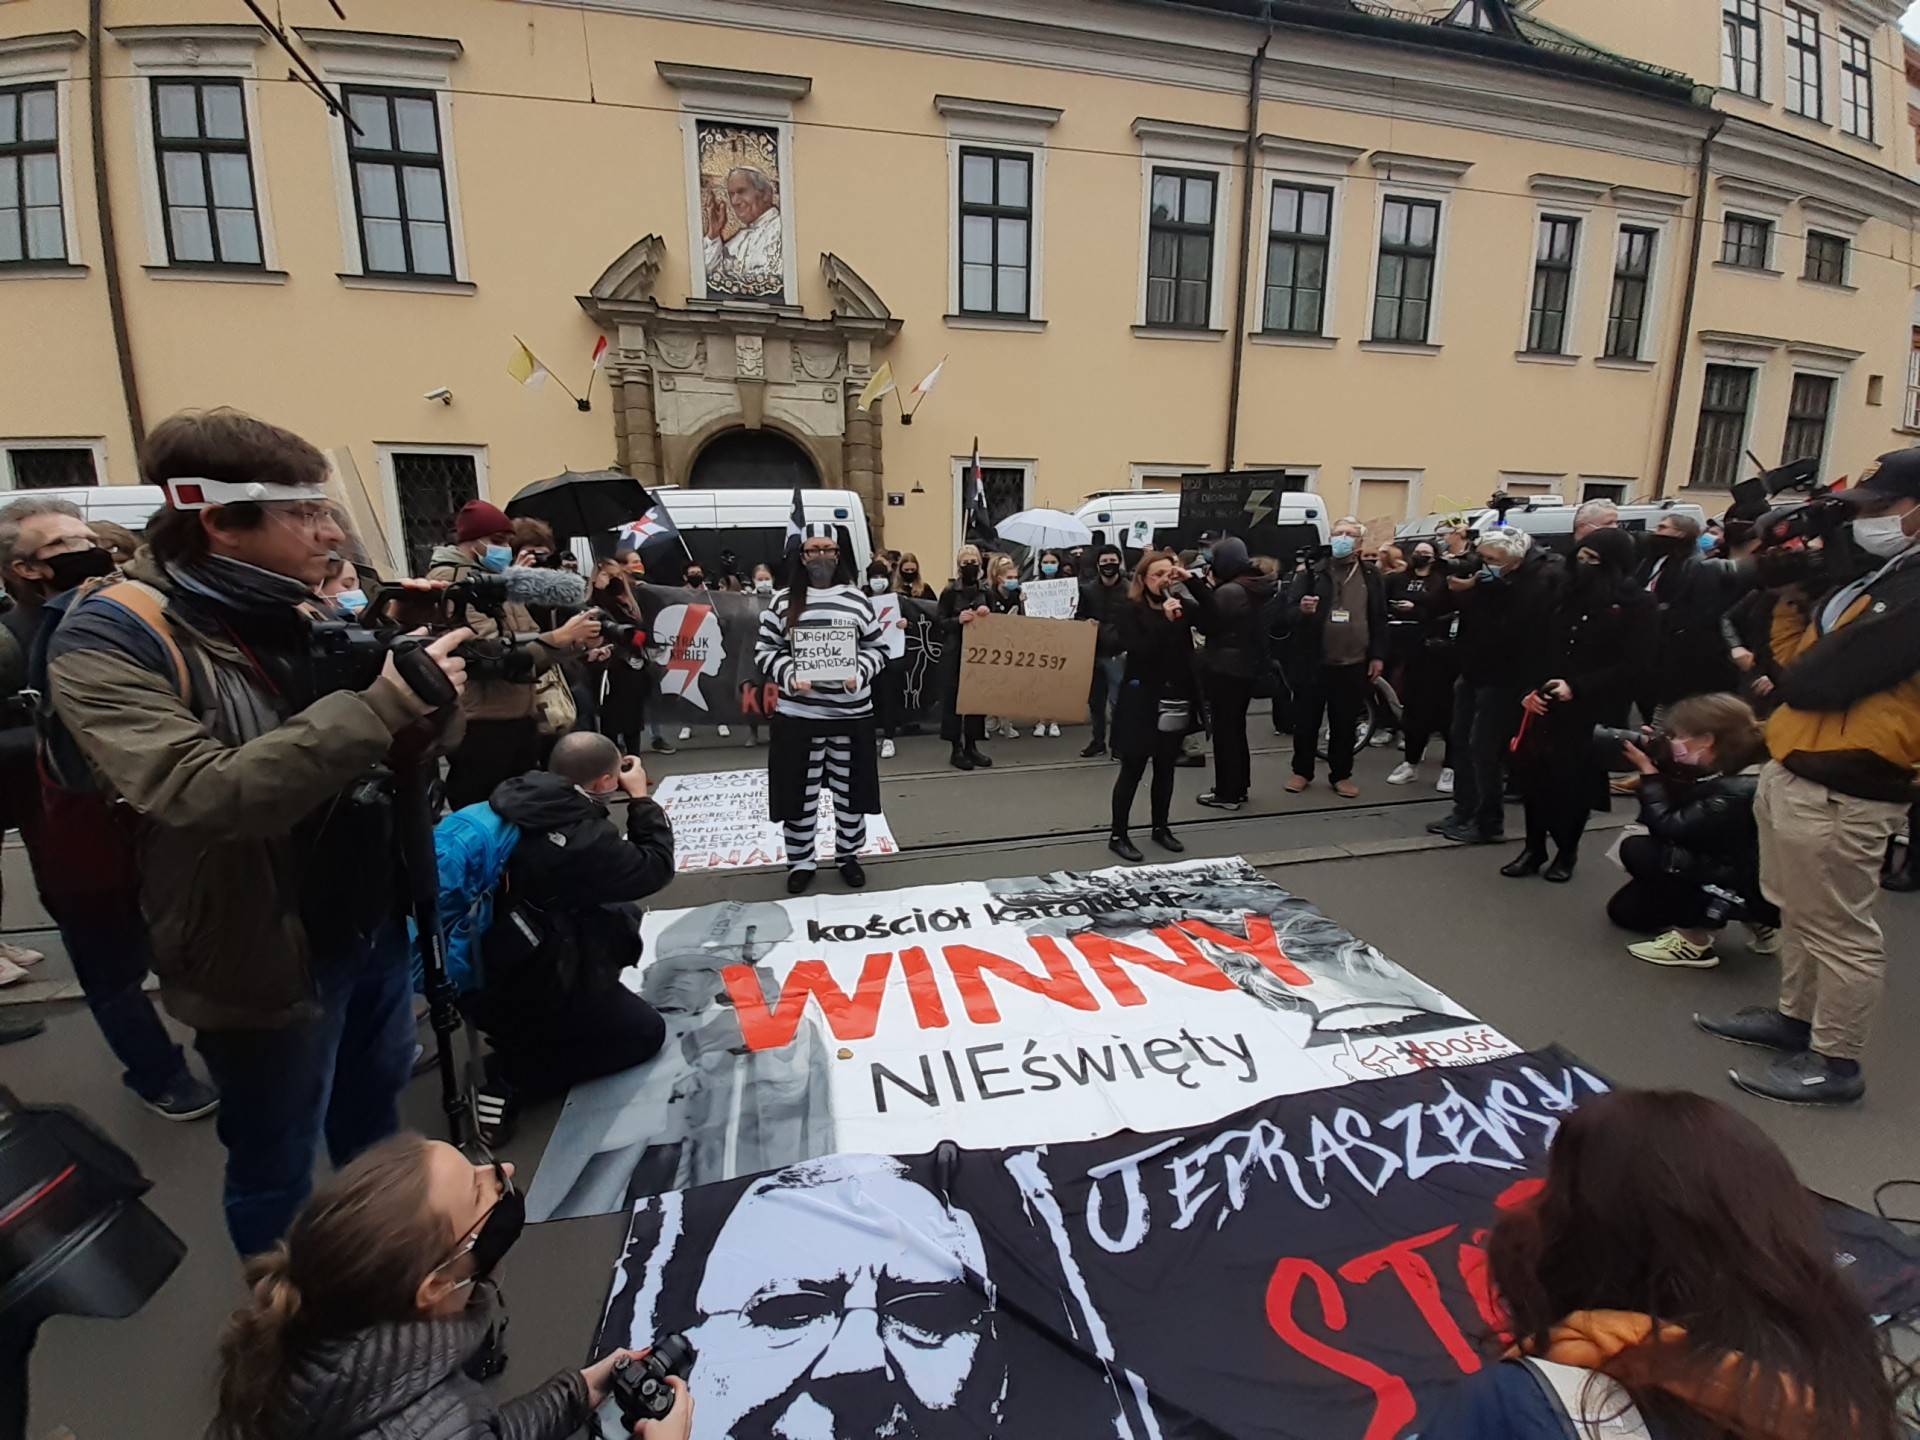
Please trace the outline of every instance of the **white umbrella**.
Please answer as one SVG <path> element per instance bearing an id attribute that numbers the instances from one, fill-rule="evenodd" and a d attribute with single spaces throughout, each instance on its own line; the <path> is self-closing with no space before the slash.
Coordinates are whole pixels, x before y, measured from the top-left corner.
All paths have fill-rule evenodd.
<path id="1" fill-rule="evenodd" d="M 1037 508 L 1016 513 L 999 521 L 995 528 L 998 536 L 1011 544 L 1023 545 L 1032 550 L 1058 549 L 1089 545 L 1093 539 L 1090 529 L 1074 516 L 1054 509 Z"/>

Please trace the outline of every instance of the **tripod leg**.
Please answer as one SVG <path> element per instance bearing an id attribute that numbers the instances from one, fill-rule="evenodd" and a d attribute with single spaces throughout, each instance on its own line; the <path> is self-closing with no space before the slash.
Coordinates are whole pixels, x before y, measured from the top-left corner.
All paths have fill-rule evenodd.
<path id="1" fill-rule="evenodd" d="M 424 762 L 402 764 L 397 775 L 397 816 L 402 855 L 431 1025 L 438 1042 L 438 1066 L 449 1139 L 455 1146 L 465 1145 L 475 1138 L 469 1094 L 455 1057 L 453 1039 L 463 1026 L 457 991 L 446 970 L 444 940 L 439 919 L 438 871 L 433 839 L 434 822 L 429 796 L 429 773 Z"/>

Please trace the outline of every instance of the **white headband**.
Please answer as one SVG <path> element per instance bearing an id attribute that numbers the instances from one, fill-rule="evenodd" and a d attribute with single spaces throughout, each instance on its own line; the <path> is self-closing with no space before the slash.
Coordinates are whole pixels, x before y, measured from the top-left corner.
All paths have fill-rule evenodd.
<path id="1" fill-rule="evenodd" d="M 198 510 L 231 503 L 268 503 L 324 500 L 328 498 L 323 487 L 304 485 L 271 485 L 258 481 L 235 483 L 200 477 L 176 477 L 164 483 L 170 508 L 178 510 Z"/>

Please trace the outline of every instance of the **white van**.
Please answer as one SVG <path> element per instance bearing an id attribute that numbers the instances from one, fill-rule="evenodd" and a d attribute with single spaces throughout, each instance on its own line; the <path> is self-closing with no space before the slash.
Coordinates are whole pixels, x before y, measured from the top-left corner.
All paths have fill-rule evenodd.
<path id="1" fill-rule="evenodd" d="M 1182 532 L 1179 521 L 1180 496 L 1177 492 L 1153 490 L 1096 491 L 1073 514 L 1092 531 L 1092 544 L 1114 543 L 1131 555 L 1147 548 L 1190 547 L 1198 538 Z M 1264 521 L 1278 533 L 1255 534 L 1255 553 L 1272 553 L 1285 571 L 1289 566 L 1300 549 L 1327 543 L 1330 525 L 1327 502 L 1313 492 L 1297 491 L 1278 494 L 1274 514 Z"/>
<path id="2" fill-rule="evenodd" d="M 165 495 L 161 487 L 142 485 L 102 485 L 40 489 L 26 489 L 0 493 L 0 504 L 27 497 L 46 497 L 66 500 L 76 505 L 88 521 L 102 520 L 118 524 L 137 534 L 143 531 L 151 517 L 166 505 Z"/>
<path id="3" fill-rule="evenodd" d="M 755 564 L 767 563 L 778 572 L 792 510 L 792 490 L 775 488 L 690 488 L 662 486 L 648 492 L 666 509 L 711 580 L 725 574 L 726 554 L 743 582 L 750 579 Z M 806 488 L 801 491 L 806 521 L 833 524 L 838 532 L 842 551 L 856 575 L 863 575 L 874 551 L 862 500 L 851 490 Z M 662 577 L 677 576 L 687 557 L 679 546 L 660 546 L 648 549 L 649 570 Z"/>
<path id="4" fill-rule="evenodd" d="M 1507 513 L 1507 525 L 1525 532 L 1548 547 L 1564 553 L 1571 551 L 1574 517 L 1580 506 L 1567 503 L 1558 495 L 1530 497 Z M 1691 516 L 1703 529 L 1707 520 L 1705 509 L 1693 502 L 1667 500 L 1640 504 L 1619 504 L 1619 529 L 1634 533 L 1650 531 L 1667 515 Z M 1396 537 L 1403 545 L 1417 539 L 1434 538 L 1442 524 L 1456 517 L 1433 514 L 1397 526 Z M 1497 525 L 1497 513 L 1489 507 L 1461 512 L 1468 527 L 1483 532 Z"/>

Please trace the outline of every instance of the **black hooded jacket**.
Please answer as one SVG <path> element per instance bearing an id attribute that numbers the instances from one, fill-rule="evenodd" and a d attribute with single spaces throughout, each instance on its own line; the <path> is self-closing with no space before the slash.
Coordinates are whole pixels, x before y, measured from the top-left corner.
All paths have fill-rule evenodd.
<path id="1" fill-rule="evenodd" d="M 561 967 L 560 988 L 614 984 L 619 971 L 639 960 L 641 948 L 633 915 L 623 907 L 664 889 L 675 873 L 674 838 L 664 811 L 651 798 L 628 801 L 627 834 L 623 837 L 603 807 L 560 776 L 538 770 L 502 783 L 489 799 L 493 810 L 522 831 L 507 866 L 502 903 L 495 908 L 495 929 L 499 928 L 507 905 L 530 905 L 564 943 L 551 948 Z M 537 965 L 497 977 L 489 962 L 488 1006 L 552 1004 L 556 977 Z"/>
<path id="2" fill-rule="evenodd" d="M 461 1370 L 485 1337 L 485 1318 L 466 1315 L 375 1326 L 339 1341 L 316 1346 L 294 1362 L 284 1391 L 269 1413 L 264 1431 L 269 1440 L 568 1440 L 587 1422 L 589 1395 L 579 1371 L 561 1371 L 529 1394 L 501 1403 Z"/>
<path id="3" fill-rule="evenodd" d="M 1209 620 L 1206 630 L 1207 644 L 1200 658 L 1205 675 L 1238 679 L 1252 679 L 1260 657 L 1268 653 L 1269 607 L 1277 592 L 1277 580 L 1252 566 L 1244 540 L 1229 536 L 1214 544 L 1211 559 L 1211 591 L 1206 597 Z"/>

